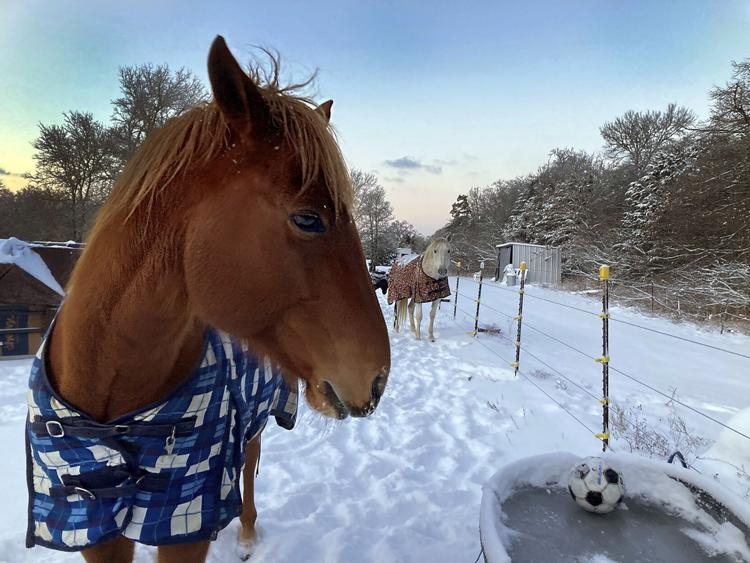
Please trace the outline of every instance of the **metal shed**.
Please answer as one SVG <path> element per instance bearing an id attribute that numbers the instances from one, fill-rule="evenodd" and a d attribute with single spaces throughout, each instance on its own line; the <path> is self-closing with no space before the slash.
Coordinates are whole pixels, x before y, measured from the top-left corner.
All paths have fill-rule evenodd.
<path id="1" fill-rule="evenodd" d="M 497 253 L 497 266 L 494 277 L 499 280 L 504 269 L 508 264 L 512 264 L 516 270 L 524 260 L 528 267 L 526 282 L 550 285 L 556 285 L 561 283 L 561 255 L 560 248 L 556 247 L 516 242 L 496 245 Z"/>

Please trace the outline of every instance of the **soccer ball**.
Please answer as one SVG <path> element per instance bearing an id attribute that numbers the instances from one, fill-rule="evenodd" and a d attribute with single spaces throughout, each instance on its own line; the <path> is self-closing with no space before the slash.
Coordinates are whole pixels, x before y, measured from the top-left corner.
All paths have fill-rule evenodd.
<path id="1" fill-rule="evenodd" d="M 571 470 L 568 483 L 568 490 L 575 501 L 579 506 L 588 511 L 601 514 L 608 513 L 614 510 L 621 502 L 625 493 L 624 483 L 621 475 L 600 458 L 593 457 L 585 459 Z"/>

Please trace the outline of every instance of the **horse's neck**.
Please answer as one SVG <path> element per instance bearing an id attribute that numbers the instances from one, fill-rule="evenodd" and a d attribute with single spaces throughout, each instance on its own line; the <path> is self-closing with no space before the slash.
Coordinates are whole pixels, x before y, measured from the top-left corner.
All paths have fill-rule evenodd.
<path id="1" fill-rule="evenodd" d="M 135 258 L 127 255 L 126 241 L 116 251 L 92 244 L 83 256 L 72 280 L 71 287 L 52 334 L 48 354 L 48 364 L 54 386 L 65 400 L 100 421 L 108 420 L 160 399 L 189 375 L 197 364 L 202 347 L 204 329 L 189 313 L 183 277 L 160 261 L 148 256 Z M 112 255 L 119 257 L 113 263 Z"/>

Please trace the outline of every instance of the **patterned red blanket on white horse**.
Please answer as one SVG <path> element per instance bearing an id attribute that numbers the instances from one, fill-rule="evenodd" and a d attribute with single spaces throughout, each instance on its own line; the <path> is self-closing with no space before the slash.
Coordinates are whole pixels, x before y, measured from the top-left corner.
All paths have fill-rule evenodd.
<path id="1" fill-rule="evenodd" d="M 396 301 L 413 297 L 416 303 L 422 303 L 431 302 L 451 295 L 447 277 L 437 280 L 425 274 L 422 268 L 422 255 L 405 264 L 394 262 L 389 275 L 388 298 L 388 303 L 391 304 Z"/>

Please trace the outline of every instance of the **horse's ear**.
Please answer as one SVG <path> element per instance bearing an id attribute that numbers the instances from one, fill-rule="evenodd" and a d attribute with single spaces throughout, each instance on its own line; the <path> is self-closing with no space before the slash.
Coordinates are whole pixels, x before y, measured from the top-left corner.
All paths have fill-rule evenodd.
<path id="1" fill-rule="evenodd" d="M 316 109 L 317 112 L 323 116 L 326 122 L 330 122 L 331 114 L 331 109 L 333 104 L 333 100 L 327 100 L 319 105 Z"/>
<path id="2" fill-rule="evenodd" d="M 271 122 L 268 107 L 258 87 L 249 76 L 245 73 L 229 50 L 224 38 L 220 35 L 215 38 L 211 46 L 208 58 L 208 73 L 215 101 L 231 128 L 242 137 L 248 137 L 251 131 L 257 133 L 267 128 Z"/>

